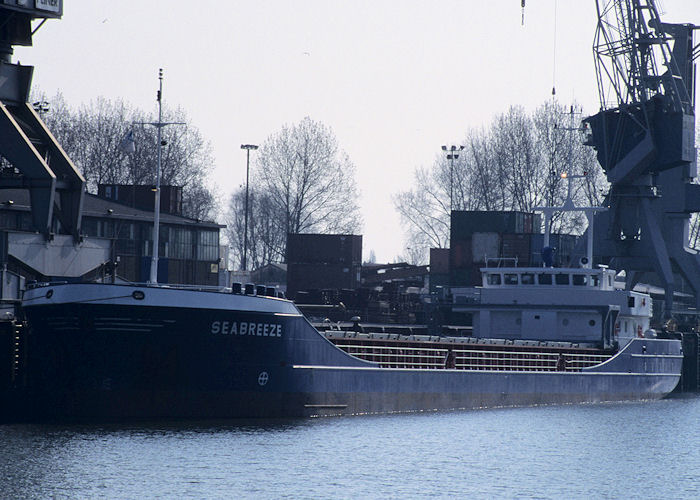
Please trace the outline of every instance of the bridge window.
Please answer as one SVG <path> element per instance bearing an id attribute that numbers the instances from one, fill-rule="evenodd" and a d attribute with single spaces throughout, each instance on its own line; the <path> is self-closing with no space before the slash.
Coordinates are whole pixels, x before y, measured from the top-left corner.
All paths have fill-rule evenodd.
<path id="1" fill-rule="evenodd" d="M 518 283 L 518 275 L 516 274 L 504 274 L 504 284 L 509 285 L 517 285 Z"/>
<path id="2" fill-rule="evenodd" d="M 580 286 L 585 286 L 587 283 L 587 275 L 575 274 L 573 276 L 573 285 Z"/>
<path id="3" fill-rule="evenodd" d="M 569 285 L 569 274 L 559 273 L 555 275 L 555 281 L 557 285 Z"/>
<path id="4" fill-rule="evenodd" d="M 530 273 L 524 273 L 522 274 L 521 275 L 521 284 L 526 285 L 531 285 L 535 283 L 534 278 L 534 274 Z"/>
<path id="5" fill-rule="evenodd" d="M 551 285 L 552 283 L 552 274 L 543 273 L 542 274 L 538 274 L 538 283 L 541 285 Z"/>
<path id="6" fill-rule="evenodd" d="M 498 274 L 488 274 L 487 277 L 487 284 L 492 285 L 500 285 L 501 283 L 501 276 Z"/>

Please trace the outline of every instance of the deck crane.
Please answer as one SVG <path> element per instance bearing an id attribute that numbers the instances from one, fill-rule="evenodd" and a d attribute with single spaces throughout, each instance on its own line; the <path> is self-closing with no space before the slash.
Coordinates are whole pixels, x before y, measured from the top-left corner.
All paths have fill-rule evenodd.
<path id="1" fill-rule="evenodd" d="M 605 204 L 611 208 L 595 215 L 594 251 L 601 261 L 627 272 L 627 286 L 631 288 L 642 279 L 657 283 L 665 289 L 664 317 L 671 317 L 674 292 L 679 286 L 689 285 L 700 306 L 700 255 L 689 248 L 688 231 L 691 214 L 700 211 L 700 185 L 691 182 L 697 177 L 695 138 L 695 59 L 699 54 L 700 45 L 694 45 L 693 34 L 697 28 L 691 24 L 670 24 L 662 22 L 653 0 L 596 0 L 598 21 L 594 44 L 594 51 L 601 108 L 599 112 L 582 120 L 587 133 L 586 144 L 593 147 L 610 184 Z"/>

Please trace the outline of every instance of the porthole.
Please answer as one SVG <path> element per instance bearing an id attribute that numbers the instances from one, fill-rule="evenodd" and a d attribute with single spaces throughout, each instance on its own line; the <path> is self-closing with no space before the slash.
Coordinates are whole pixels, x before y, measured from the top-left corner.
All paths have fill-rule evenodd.
<path id="1" fill-rule="evenodd" d="M 592 319 L 589 322 L 589 326 L 594 327 L 596 323 L 596 321 Z"/>
<path id="2" fill-rule="evenodd" d="M 46 293 L 46 297 L 47 299 L 51 298 L 53 294 L 53 290 L 48 290 Z"/>
<path id="3" fill-rule="evenodd" d="M 143 291 L 137 290 L 132 293 L 132 297 L 137 300 L 143 300 L 145 297 L 145 295 Z"/>
<path id="4" fill-rule="evenodd" d="M 564 318 L 562 322 L 563 326 L 568 326 L 569 322 L 568 318 Z"/>

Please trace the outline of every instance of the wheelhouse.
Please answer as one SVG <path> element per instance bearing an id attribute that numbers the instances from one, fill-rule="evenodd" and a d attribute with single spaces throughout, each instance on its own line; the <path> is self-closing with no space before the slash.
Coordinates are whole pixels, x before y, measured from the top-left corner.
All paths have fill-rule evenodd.
<path id="1" fill-rule="evenodd" d="M 594 269 L 576 268 L 512 268 L 481 268 L 483 288 L 518 287 L 569 287 L 573 288 L 584 287 L 589 287 L 601 290 L 614 290 L 615 271 L 605 268 Z"/>

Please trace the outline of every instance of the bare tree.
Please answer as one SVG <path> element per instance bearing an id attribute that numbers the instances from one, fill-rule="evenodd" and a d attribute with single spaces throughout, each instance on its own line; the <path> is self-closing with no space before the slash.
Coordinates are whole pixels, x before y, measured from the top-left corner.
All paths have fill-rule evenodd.
<path id="1" fill-rule="evenodd" d="M 605 176 L 597 164 L 594 151 L 583 144 L 578 130 L 573 130 L 571 116 L 563 106 L 551 100 L 541 106 L 531 115 L 527 115 L 522 108 L 513 107 L 495 118 L 487 130 L 469 130 L 462 144 L 466 147 L 453 163 L 441 155 L 430 169 L 416 169 L 414 189 L 396 194 L 393 198 L 395 207 L 401 216 L 406 232 L 407 248 L 421 248 L 446 247 L 449 243 L 450 194 L 452 194 L 452 206 L 457 210 L 511 210 L 532 211 L 535 206 L 561 206 L 567 195 L 567 182 L 561 177 L 564 172 L 579 174 L 586 171 L 585 181 L 572 184 L 572 200 L 578 205 L 600 205 L 607 190 Z M 578 214 L 558 214 L 553 221 L 552 231 L 580 233 L 585 229 L 585 217 Z"/>
<path id="2" fill-rule="evenodd" d="M 76 109 L 69 108 L 60 93 L 50 99 L 51 111 L 44 116 L 44 120 L 63 148 L 86 178 L 89 192 L 97 192 L 97 184 L 145 184 L 154 183 L 157 163 L 157 131 L 155 127 L 134 125 L 134 122 L 155 122 L 153 117 L 118 100 L 114 101 L 102 98 Z M 166 145 L 162 149 L 162 183 L 183 187 L 183 214 L 193 218 L 206 219 L 212 218 L 216 203 L 215 196 L 206 185 L 206 178 L 212 166 L 211 148 L 181 109 L 171 110 L 164 108 L 164 121 L 185 122 L 183 126 L 171 126 L 162 128 L 162 138 Z M 135 148 L 134 153 L 126 153 L 119 146 L 129 130 L 134 130 Z"/>
<path id="3" fill-rule="evenodd" d="M 282 214 L 275 212 L 275 207 L 269 195 L 260 192 L 256 189 L 252 189 L 249 193 L 248 208 L 249 212 L 248 221 L 247 263 L 254 269 L 273 262 L 280 262 L 284 260 L 286 239 L 286 235 L 282 222 L 284 218 Z M 245 188 L 241 185 L 231 196 L 227 216 L 227 226 L 225 233 L 233 250 L 233 267 L 240 267 L 244 248 L 245 218 Z"/>
<path id="4" fill-rule="evenodd" d="M 253 170 L 253 188 L 249 194 L 249 204 L 247 259 L 254 268 L 273 262 L 284 262 L 286 254 L 286 239 L 288 234 L 308 232 L 353 234 L 360 231 L 362 223 L 357 202 L 358 197 L 354 176 L 355 168 L 346 154 L 339 149 L 335 137 L 329 128 L 307 117 L 298 124 L 284 127 L 278 132 L 271 135 L 261 146 Z M 227 235 L 237 254 L 234 260 L 239 265 L 243 253 L 245 196 L 244 188 L 240 187 L 231 197 L 229 205 Z"/>
<path id="5" fill-rule="evenodd" d="M 393 202 L 407 231 L 408 246 L 418 248 L 446 248 L 449 244 L 449 230 L 450 226 L 449 203 L 449 186 L 445 191 L 444 184 L 444 169 L 439 162 L 434 170 L 422 169 L 417 169 L 415 173 L 415 187 L 408 191 L 398 193 L 393 196 Z"/>
<path id="6" fill-rule="evenodd" d="M 487 134 L 482 131 L 470 131 L 467 135 L 465 142 L 466 149 L 464 158 L 465 166 L 464 178 L 468 180 L 473 189 L 471 193 L 472 203 L 461 203 L 461 206 L 470 206 L 474 209 L 493 210 L 503 210 L 506 199 L 505 195 L 504 184 L 498 176 L 495 165 L 493 146 Z"/>
<path id="7" fill-rule="evenodd" d="M 576 113 L 577 105 L 571 105 L 569 109 L 554 101 L 547 101 L 535 111 L 532 118 L 536 142 L 536 149 L 540 154 L 538 172 L 540 190 L 544 193 L 541 203 L 547 206 L 557 206 L 562 204 L 566 198 L 568 190 L 568 181 L 563 178 L 564 174 L 586 175 L 585 179 L 573 182 L 571 195 L 573 202 L 580 206 L 599 206 L 602 202 L 608 186 L 604 173 L 597 163 L 594 150 L 584 144 L 580 123 L 581 113 Z M 553 214 L 552 231 L 579 234 L 586 228 L 586 219 L 582 214 L 574 212 L 560 212 Z"/>
<path id="8" fill-rule="evenodd" d="M 285 234 L 309 232 L 330 233 L 352 233 L 360 231 L 362 224 L 358 203 L 358 194 L 354 178 L 355 168 L 346 153 L 340 150 L 331 129 L 306 117 L 298 124 L 283 127 L 280 131 L 271 135 L 261 146 L 257 160 L 257 166 L 254 176 L 262 191 L 270 196 L 276 208 L 284 217 Z"/>
<path id="9" fill-rule="evenodd" d="M 365 263 L 370 264 L 375 264 L 376 262 L 376 254 L 373 248 L 372 250 L 371 248 L 368 259 Z"/>
<path id="10" fill-rule="evenodd" d="M 511 107 L 507 112 L 497 117 L 493 123 L 491 132 L 493 145 L 495 168 L 505 188 L 504 197 L 509 201 L 507 209 L 529 211 L 540 204 L 541 197 L 538 167 L 538 153 L 535 147 L 535 141 L 531 119 L 525 113 L 521 107 Z"/>
<path id="11" fill-rule="evenodd" d="M 427 265 L 429 262 L 429 247 L 427 252 L 425 247 L 406 247 L 403 252 L 394 259 L 395 262 L 405 262 L 412 265 L 418 266 Z"/>

